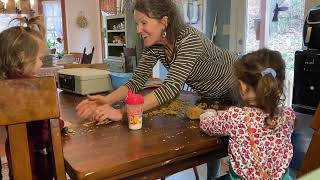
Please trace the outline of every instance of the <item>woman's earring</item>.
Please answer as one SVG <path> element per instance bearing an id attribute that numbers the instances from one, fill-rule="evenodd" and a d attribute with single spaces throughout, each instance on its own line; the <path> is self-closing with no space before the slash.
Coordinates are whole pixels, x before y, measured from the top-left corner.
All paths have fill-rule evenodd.
<path id="1" fill-rule="evenodd" d="M 167 31 L 163 31 L 162 33 L 162 37 L 165 38 L 166 38 L 167 33 L 165 32 Z"/>

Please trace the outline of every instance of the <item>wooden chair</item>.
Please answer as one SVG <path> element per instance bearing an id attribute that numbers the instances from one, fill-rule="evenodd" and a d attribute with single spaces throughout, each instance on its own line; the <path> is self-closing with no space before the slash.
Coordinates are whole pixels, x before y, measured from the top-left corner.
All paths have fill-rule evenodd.
<path id="1" fill-rule="evenodd" d="M 320 148 L 320 104 L 319 104 L 315 113 L 312 120 L 311 127 L 314 131 L 310 144 L 306 153 L 301 167 L 298 171 L 298 177 L 299 177 L 312 171 L 320 167 L 320 156 L 319 152 Z"/>
<path id="2" fill-rule="evenodd" d="M 85 47 L 82 55 L 81 63 L 79 64 L 91 64 L 93 56 L 94 51 L 94 47 L 93 46 L 91 53 L 90 54 L 86 54 L 86 49 Z"/>
<path id="3" fill-rule="evenodd" d="M 137 65 L 137 57 L 136 48 L 128 48 L 124 47 L 123 49 L 125 60 L 125 72 L 133 72 Z"/>
<path id="4" fill-rule="evenodd" d="M 75 62 L 78 64 L 81 64 L 82 58 L 83 53 L 71 52 L 69 53 L 72 54 L 73 57 Z"/>
<path id="5" fill-rule="evenodd" d="M 63 155 L 62 150 L 59 122 L 59 107 L 57 95 L 56 83 L 53 77 L 42 77 L 38 78 L 5 80 L 0 80 L 0 89 L 4 90 L 0 94 L 0 126 L 8 126 L 8 134 L 10 141 L 10 148 L 12 161 L 13 175 L 15 180 L 32 180 L 32 175 L 30 162 L 26 123 L 41 120 L 50 119 L 50 125 L 52 145 L 53 159 L 55 170 L 55 179 L 59 180 L 66 179 Z"/>
<path id="6" fill-rule="evenodd" d="M 186 91 L 193 92 L 192 88 L 185 83 L 183 86 L 183 90 Z"/>

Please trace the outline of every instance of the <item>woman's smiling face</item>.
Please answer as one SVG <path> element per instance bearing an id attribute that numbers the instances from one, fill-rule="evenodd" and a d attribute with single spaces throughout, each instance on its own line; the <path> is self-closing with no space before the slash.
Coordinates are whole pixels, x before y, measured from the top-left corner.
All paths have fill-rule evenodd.
<path id="1" fill-rule="evenodd" d="M 162 39 L 162 33 L 166 27 L 165 26 L 160 20 L 153 18 L 148 17 L 147 15 L 143 13 L 136 10 L 134 12 L 134 16 L 136 23 L 137 29 L 137 33 L 139 33 L 143 39 L 144 43 L 144 45 L 148 47 L 159 43 Z"/>

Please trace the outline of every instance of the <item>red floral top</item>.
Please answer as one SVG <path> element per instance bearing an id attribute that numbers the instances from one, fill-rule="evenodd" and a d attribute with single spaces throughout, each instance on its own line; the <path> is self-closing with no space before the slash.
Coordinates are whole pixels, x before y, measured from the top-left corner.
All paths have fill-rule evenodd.
<path id="1" fill-rule="evenodd" d="M 238 107 L 230 107 L 229 109 L 216 116 L 216 114 L 212 112 L 206 112 L 200 116 L 200 126 L 203 131 L 209 135 L 221 134 L 230 136 L 229 143 L 228 152 L 232 168 L 236 174 L 242 178 L 255 180 L 262 179 L 259 169 L 263 169 L 267 171 L 270 179 L 282 179 L 282 177 L 285 173 L 293 156 L 293 149 L 290 138 L 293 131 L 295 115 L 293 110 L 290 108 L 284 108 L 280 116 L 276 120 L 278 124 L 274 129 L 267 128 L 264 121 L 268 114 L 257 108 L 249 107 L 240 108 Z M 245 115 L 249 115 L 251 119 L 250 124 L 253 133 L 255 144 L 257 145 L 260 159 L 261 162 L 257 162 L 253 157 L 253 152 L 250 143 L 250 139 L 245 119 Z M 264 167 L 258 167 L 259 165 Z"/>

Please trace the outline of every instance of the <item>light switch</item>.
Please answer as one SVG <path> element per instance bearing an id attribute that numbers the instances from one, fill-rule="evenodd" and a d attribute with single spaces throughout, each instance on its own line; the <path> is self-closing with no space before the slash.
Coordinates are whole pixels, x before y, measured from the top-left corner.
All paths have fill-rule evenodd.
<path id="1" fill-rule="evenodd" d="M 230 24 L 224 24 L 223 27 L 223 35 L 229 35 L 230 33 Z"/>

